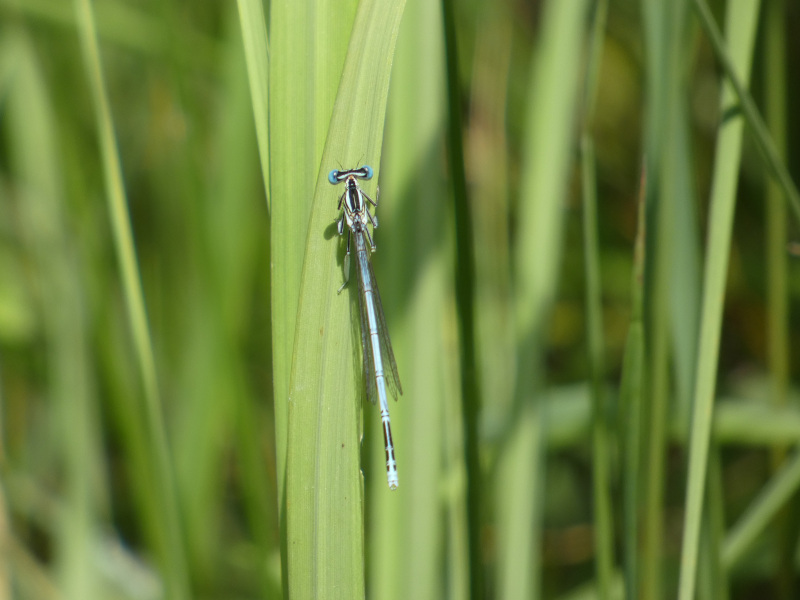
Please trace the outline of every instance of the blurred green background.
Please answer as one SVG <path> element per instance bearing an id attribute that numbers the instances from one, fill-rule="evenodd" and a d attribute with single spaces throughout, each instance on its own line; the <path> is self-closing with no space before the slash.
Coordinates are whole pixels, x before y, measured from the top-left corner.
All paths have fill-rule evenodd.
<path id="1" fill-rule="evenodd" d="M 385 140 L 380 161 L 381 204 L 375 265 L 405 394 L 392 408 L 402 489 L 390 496 L 386 488 L 377 408 L 363 404 L 364 534 L 367 596 L 374 598 L 673 598 L 687 573 L 685 513 L 704 511 L 696 558 L 697 598 L 799 598 L 800 474 L 792 450 L 800 441 L 798 321 L 800 227 L 782 192 L 768 186 L 770 170 L 746 128 L 739 163 L 720 166 L 719 128 L 743 120 L 734 103 L 720 100 L 724 72 L 692 3 L 621 0 L 611 3 L 568 0 L 455 2 L 449 20 L 458 47 L 457 62 L 448 64 L 440 4 L 408 0 L 399 35 L 388 99 Z M 281 418 L 276 419 L 275 366 L 273 332 L 285 324 L 270 306 L 285 281 L 274 279 L 275 212 L 310 205 L 311 198 L 276 193 L 277 181 L 293 181 L 312 195 L 315 175 L 340 165 L 319 164 L 324 136 L 309 142 L 317 162 L 286 169 L 292 146 L 309 140 L 274 137 L 281 106 L 270 107 L 270 139 L 259 151 L 240 17 L 244 3 L 97 0 L 92 5 L 122 180 L 114 183 L 83 27 L 88 3 L 59 0 L 0 0 L 0 598 L 274 598 L 286 595 L 282 506 Z M 752 69 L 750 89 L 791 174 L 798 179 L 799 38 L 800 4 L 789 0 L 711 2 L 713 17 L 734 43 Z M 705 259 L 723 253 L 721 325 L 718 364 L 698 346 L 702 327 L 716 318 L 702 309 Z M 688 452 L 697 382 L 704 368 L 715 401 L 708 459 Z M 723 185 L 732 186 L 737 202 L 729 245 L 706 233 L 716 217 L 710 198 Z M 342 57 L 358 1 L 324 4 L 351 24 L 312 22 L 319 34 L 341 39 Z M 292 4 L 264 3 L 270 64 L 285 47 L 275 33 Z M 125 236 L 114 213 L 113 189 L 124 191 L 138 271 L 124 258 Z M 689 464 L 707 465 L 704 507 L 686 496 Z M 467 259 L 459 236 L 467 217 L 474 263 L 465 288 L 457 288 L 456 264 Z M 473 336 L 460 325 L 465 289 L 474 299 Z M 467 213 L 454 202 L 459 163 L 465 167 Z M 137 321 L 136 280 L 140 280 L 148 321 Z M 463 145 L 453 142 L 448 82 Z M 569 56 L 563 55 L 563 25 L 578 36 Z M 468 368 L 477 407 L 461 401 Z M 566 129 L 543 129 L 561 105 Z M 339 240 L 326 231 L 331 257 L 343 253 Z M 304 248 L 306 231 L 280 231 Z M 563 172 L 546 167 L 551 154 L 563 158 Z M 307 17 L 314 21 L 315 2 L 298 2 Z M 332 223 L 337 190 L 326 190 Z M 646 253 L 636 262 L 637 231 Z M 471 338 L 471 364 L 460 347 Z"/>

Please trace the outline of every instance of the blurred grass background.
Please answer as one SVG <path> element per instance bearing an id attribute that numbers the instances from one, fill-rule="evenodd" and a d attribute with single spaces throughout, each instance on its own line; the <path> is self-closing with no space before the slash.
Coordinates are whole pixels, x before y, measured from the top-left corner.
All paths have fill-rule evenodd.
<path id="1" fill-rule="evenodd" d="M 375 265 L 405 394 L 392 407 L 401 489 L 386 490 L 378 410 L 363 406 L 363 495 L 355 500 L 364 522 L 338 540 L 363 544 L 366 595 L 375 598 L 797 598 L 798 586 L 800 397 L 796 386 L 800 260 L 790 252 L 800 232 L 785 192 L 769 178 L 775 166 L 754 141 L 696 9 L 704 1 L 572 0 L 437 3 L 408 0 L 400 27 L 388 96 L 363 91 L 365 115 L 387 110 L 383 152 L 351 138 L 338 156 L 330 122 L 356 13 L 365 2 L 265 2 L 262 22 L 255 3 L 0 0 L 0 598 L 301 598 L 286 567 L 294 493 L 302 494 L 306 482 L 286 483 L 286 448 L 308 442 L 302 434 L 287 440 L 288 390 L 317 385 L 292 353 L 300 279 L 322 259 L 340 270 L 343 247 L 332 229 L 305 231 L 312 219 L 333 223 L 338 190 L 316 181 L 341 161 L 374 163 L 381 191 Z M 711 15 L 729 41 L 733 68 L 749 87 L 790 174 L 798 179 L 798 80 L 791 67 L 800 55 L 800 5 L 789 0 L 711 1 Z M 348 371 L 343 394 L 325 400 L 355 404 L 364 395 L 352 339 L 325 338 Z M 355 336 L 354 296 L 334 298 L 339 279 L 331 278 L 329 301 Z M 313 565 L 295 552 L 298 571 L 323 572 L 330 553 L 320 546 Z M 337 504 L 323 495 L 316 508 L 337 520 Z M 138 323 L 136 282 L 140 280 L 147 323 Z M 123 234 L 126 203 L 133 238 Z M 92 21 L 100 44 L 92 54 Z"/>

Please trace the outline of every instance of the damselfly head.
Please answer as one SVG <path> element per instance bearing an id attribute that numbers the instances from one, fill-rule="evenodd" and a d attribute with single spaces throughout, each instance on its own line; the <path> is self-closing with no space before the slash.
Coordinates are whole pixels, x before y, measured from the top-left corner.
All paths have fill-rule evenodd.
<path id="1" fill-rule="evenodd" d="M 328 180 L 331 184 L 335 185 L 343 181 L 354 178 L 369 180 L 373 177 L 373 171 L 371 167 L 368 166 L 364 166 L 360 168 L 348 170 L 337 170 L 335 169 L 329 172 L 328 176 Z"/>

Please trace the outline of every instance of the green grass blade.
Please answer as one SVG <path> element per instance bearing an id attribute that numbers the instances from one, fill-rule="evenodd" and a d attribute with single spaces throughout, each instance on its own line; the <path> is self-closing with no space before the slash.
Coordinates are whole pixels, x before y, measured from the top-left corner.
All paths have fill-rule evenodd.
<path id="1" fill-rule="evenodd" d="M 455 280 L 460 362 L 464 446 L 467 482 L 467 502 L 470 592 L 472 598 L 483 597 L 483 573 L 481 512 L 482 478 L 478 444 L 478 420 L 481 403 L 476 354 L 475 309 L 475 280 L 474 231 L 471 209 L 468 201 L 462 128 L 464 126 L 461 108 L 462 101 L 454 4 L 453 0 L 442 0 L 443 20 L 445 36 L 448 109 L 447 145 L 449 158 L 450 179 L 453 187 L 456 249 Z"/>
<path id="2" fill-rule="evenodd" d="M 786 251 L 787 235 L 787 207 L 782 189 L 772 180 L 767 181 L 766 225 L 767 253 L 767 277 L 769 345 L 768 358 L 773 381 L 772 401 L 777 406 L 784 406 L 787 402 L 789 383 L 789 330 L 787 255 Z M 766 81 L 765 85 L 767 122 L 781 160 L 785 161 L 788 122 L 787 115 L 786 25 L 784 19 L 785 4 L 781 2 L 769 2 L 765 7 L 765 60 Z"/>
<path id="3" fill-rule="evenodd" d="M 641 309 L 644 362 L 640 367 L 645 371 L 638 375 L 639 393 L 629 406 L 632 411 L 625 423 L 637 430 L 626 432 L 628 440 L 625 450 L 627 467 L 625 522 L 626 583 L 628 596 L 650 600 L 661 597 L 663 578 L 662 546 L 663 542 L 667 423 L 669 412 L 672 332 L 676 344 L 682 341 L 694 344 L 696 339 L 692 321 L 678 317 L 673 319 L 678 309 L 670 300 L 679 294 L 672 289 L 680 262 L 692 258 L 691 253 L 676 251 L 676 246 L 691 249 L 695 245 L 690 240 L 684 243 L 683 236 L 692 236 L 692 229 L 679 229 L 694 208 L 690 173 L 688 123 L 683 66 L 687 61 L 686 26 L 687 2 L 680 0 L 671 3 L 644 2 L 647 54 L 646 95 L 647 99 L 645 147 L 644 151 L 646 214 L 647 224 L 645 280 L 643 304 L 633 310 Z M 686 381 L 693 371 L 686 372 L 686 354 L 676 360 Z M 687 293 L 678 306 L 683 309 L 693 298 Z"/>
<path id="4" fill-rule="evenodd" d="M 594 144 L 589 129 L 593 118 L 609 2 L 602 0 L 593 6 L 594 16 L 589 48 L 585 90 L 585 101 L 584 130 L 581 143 L 581 170 L 583 201 L 583 222 L 586 298 L 587 350 L 593 399 L 592 457 L 593 465 L 593 512 L 596 524 L 595 543 L 596 560 L 595 565 L 597 592 L 598 598 L 606 600 L 610 599 L 614 565 L 614 537 L 612 512 L 610 435 L 608 423 L 608 405 L 604 381 L 605 373 L 602 296 L 600 270 L 600 250 L 598 238 L 597 199 Z"/>
<path id="5" fill-rule="evenodd" d="M 526 133 L 526 163 L 523 168 L 521 215 L 521 226 L 531 229 L 520 234 L 516 250 L 518 283 L 515 305 L 519 340 L 531 338 L 540 341 L 555 294 L 561 247 L 562 202 L 566 192 L 568 172 L 573 158 L 575 124 L 573 111 L 579 96 L 579 76 L 582 57 L 582 38 L 586 25 L 588 2 L 582 1 L 563 3 L 552 0 L 545 4 L 541 29 L 534 59 L 530 91 L 531 102 Z"/>
<path id="6" fill-rule="evenodd" d="M 189 588 L 185 557 L 180 531 L 178 508 L 171 460 L 156 377 L 155 365 L 147 320 L 143 293 L 139 276 L 115 135 L 100 59 L 93 11 L 89 0 L 75 0 L 84 61 L 95 109 L 108 207 L 119 268 L 121 272 L 130 328 L 133 334 L 136 358 L 142 383 L 147 426 L 152 437 L 150 452 L 151 472 L 155 482 L 154 489 L 161 511 L 155 514 L 161 521 L 158 526 L 160 534 L 154 541 L 169 597 L 177 599 L 189 598 Z"/>
<path id="7" fill-rule="evenodd" d="M 694 188 L 694 159 L 688 115 L 676 127 L 675 134 L 677 151 L 672 162 L 674 170 L 670 185 L 674 191 L 675 200 L 672 215 L 674 232 L 670 246 L 671 258 L 669 281 L 669 302 L 668 315 L 670 320 L 675 374 L 675 403 L 671 409 L 688 422 L 695 374 L 700 302 L 700 268 L 702 259 L 697 211 L 696 192 Z"/>
<path id="8" fill-rule="evenodd" d="M 667 461 L 667 422 L 673 406 L 688 406 L 695 365 L 692 352 L 697 340 L 698 265 L 696 227 L 692 227 L 696 204 L 692 183 L 694 175 L 691 150 L 690 113 L 685 99 L 682 66 L 690 59 L 685 45 L 687 5 L 682 2 L 666 6 L 662 26 L 664 61 L 653 69 L 665 96 L 661 102 L 654 102 L 652 118 L 657 121 L 647 149 L 648 169 L 648 222 L 650 226 L 645 297 L 645 322 L 647 342 L 646 386 L 642 413 L 643 453 L 644 459 L 640 464 L 642 482 L 640 562 L 639 580 L 641 599 L 661 598 L 663 582 L 664 505 Z M 679 401 L 670 405 L 673 361 L 677 377 Z"/>
<path id="9" fill-rule="evenodd" d="M 703 526 L 700 540 L 703 559 L 699 564 L 698 579 L 698 598 L 705 600 L 728 600 L 730 594 L 728 588 L 728 578 L 720 557 L 725 531 L 724 490 L 722 482 L 721 463 L 721 454 L 718 448 L 713 448 L 709 455 L 707 500 L 704 507 Z"/>
<path id="10" fill-rule="evenodd" d="M 229 405 L 218 408 L 212 418 L 222 422 L 215 425 L 222 435 L 214 437 L 216 451 L 211 465 L 203 465 L 198 468 L 217 467 L 217 520 L 229 491 L 225 477 L 228 473 L 218 468 L 220 442 L 226 433 L 232 430 L 239 465 L 242 502 L 248 518 L 248 536 L 258 549 L 254 566 L 264 599 L 278 597 L 281 587 L 280 570 L 275 568 L 278 552 L 277 493 L 271 471 L 275 467 L 266 460 L 273 452 L 264 452 L 264 439 L 272 441 L 269 430 L 274 430 L 274 422 L 263 404 L 255 401 L 252 388 L 246 387 L 248 358 L 239 341 L 253 326 L 248 308 L 252 299 L 252 277 L 255 270 L 266 280 L 268 275 L 257 266 L 268 264 L 261 257 L 268 258 L 269 238 L 263 235 L 263 205 L 252 200 L 259 197 L 252 160 L 242 160 L 246 149 L 252 147 L 253 113 L 260 111 L 254 104 L 252 74 L 249 61 L 244 59 L 239 32 L 228 23 L 228 55 L 225 62 L 226 87 L 227 93 L 219 109 L 220 127 L 215 145 L 220 148 L 221 160 L 217 185 L 210 186 L 204 231 L 209 234 L 208 247 L 214 248 L 212 263 L 214 312 L 207 320 L 219 320 L 218 327 L 210 323 L 206 326 L 220 337 L 205 336 L 213 350 L 214 362 L 209 370 L 220 373 L 212 390 L 200 390 L 212 403 Z M 256 120 L 256 135 L 261 161 L 262 181 L 265 157 L 264 141 Z M 270 349 L 269 328 L 265 327 L 259 348 Z M 213 536 L 220 534 L 220 527 L 204 537 L 214 550 L 219 550 Z M 209 529 L 215 515 L 210 513 L 205 529 Z M 269 368 L 269 354 L 265 353 L 264 370 Z M 219 402 L 220 397 L 229 398 L 231 402 Z M 267 316 L 266 306 L 258 312 Z M 204 372 L 197 378 L 205 380 Z M 205 439 L 195 435 L 193 440 Z M 211 565 L 208 572 L 215 573 Z"/>
<path id="11" fill-rule="evenodd" d="M 496 491 L 496 509 L 503 519 L 499 522 L 498 598 L 537 598 L 540 593 L 540 570 L 541 500 L 544 495 L 544 458 L 542 438 L 542 417 L 538 397 L 543 386 L 543 347 L 550 311 L 555 298 L 561 261 L 564 214 L 563 206 L 575 140 L 574 112 L 579 100 L 581 65 L 584 56 L 582 38 L 587 26 L 589 2 L 552 2 L 545 3 L 529 88 L 530 108 L 525 136 L 526 143 L 516 249 L 516 286 L 515 313 L 518 336 L 518 375 L 516 391 L 517 412 L 512 416 L 511 430 L 507 435 L 509 440 L 500 457 L 499 482 Z"/>
<path id="12" fill-rule="evenodd" d="M 268 37 L 262 0 L 238 0 L 239 17 L 246 60 L 253 112 L 265 191 L 267 195 L 267 206 L 270 207 L 269 154 L 268 102 L 269 96 L 269 74 Z"/>
<path id="13" fill-rule="evenodd" d="M 780 186 L 772 178 L 766 182 L 766 236 L 767 312 L 768 344 L 767 357 L 771 380 L 771 403 L 778 408 L 787 405 L 790 386 L 790 325 L 789 312 L 787 238 L 788 206 Z M 787 43 L 786 2 L 769 2 L 765 7 L 763 67 L 764 71 L 765 119 L 780 159 L 786 161 L 788 121 Z M 777 586 L 779 597 L 788 600 L 794 594 L 794 558 L 796 542 L 796 523 L 800 522 L 800 510 L 794 502 L 781 517 L 779 538 Z M 785 458 L 786 448 L 776 447 L 773 451 L 773 463 L 776 467 Z"/>
<path id="14" fill-rule="evenodd" d="M 734 444 L 748 446 L 782 446 L 793 445 L 800 442 L 800 415 L 792 408 L 777 409 L 759 403 L 728 400 L 720 400 L 714 412 L 714 437 L 717 444 Z"/>
<path id="15" fill-rule="evenodd" d="M 619 401 L 621 417 L 619 426 L 623 432 L 620 440 L 623 451 L 623 467 L 625 475 L 623 482 L 623 557 L 626 597 L 637 597 L 638 592 L 639 554 L 639 529 L 638 524 L 640 496 L 640 457 L 642 449 L 641 430 L 641 416 L 644 390 L 645 340 L 644 328 L 642 320 L 643 302 L 642 282 L 644 269 L 645 225 L 644 202 L 640 202 L 638 226 L 635 251 L 632 302 L 632 316 L 626 340 L 622 366 Z"/>
<path id="16" fill-rule="evenodd" d="M 703 283 L 703 299 L 697 369 L 689 447 L 689 467 L 686 500 L 686 517 L 682 544 L 679 595 L 680 600 L 694 599 L 700 535 L 717 370 L 723 306 L 740 159 L 743 122 L 739 117 L 721 124 L 717 139 L 711 198 L 707 255 Z M 732 61 L 743 82 L 748 80 L 759 4 L 758 0 L 736 2 L 730 5 L 727 22 L 728 47 L 733 49 Z M 727 83 L 723 88 L 721 102 L 721 114 L 725 114 L 736 98 L 734 92 Z"/>
<path id="17" fill-rule="evenodd" d="M 703 27 L 725 72 L 727 80 L 739 103 L 739 107 L 759 149 L 763 155 L 766 165 L 783 189 L 798 220 L 800 220 L 800 194 L 770 135 L 750 94 L 747 89 L 748 78 L 738 74 L 736 48 L 725 43 L 704 0 L 694 0 L 694 5 Z"/>
<path id="18" fill-rule="evenodd" d="M 446 334 L 453 329 L 452 282 L 453 257 L 446 184 L 437 160 L 442 146 L 445 89 L 443 29 L 441 3 L 415 0 L 407 3 L 393 63 L 381 175 L 380 226 L 374 235 L 378 250 L 374 262 L 404 393 L 392 407 L 392 425 L 401 484 L 396 492 L 387 492 L 383 439 L 375 406 L 365 408 L 365 442 L 362 454 L 369 466 L 366 478 L 368 597 L 379 599 L 442 599 L 450 589 L 443 575 L 443 548 L 448 547 L 447 533 L 462 537 L 466 529 L 462 514 L 464 458 L 462 440 L 462 412 L 452 379 L 457 372 L 458 352 Z M 455 558 L 444 570 L 461 586 L 468 577 L 467 567 Z M 447 517 L 455 523 L 450 532 L 441 524 Z M 444 449 L 452 450 L 455 456 L 441 459 Z M 457 552 L 465 553 L 468 546 L 465 540 Z"/>
<path id="19" fill-rule="evenodd" d="M 321 0 L 283 1 L 271 2 L 269 50 L 269 175 L 271 263 L 272 353 L 278 498 L 283 544 L 286 535 L 285 490 L 288 426 L 288 399 L 301 280 L 311 206 L 323 151 L 347 47 L 346 32 L 351 30 L 356 1 L 345 3 Z M 251 88 L 260 84 L 250 80 Z M 333 162 L 347 158 L 335 156 Z"/>
<path id="20" fill-rule="evenodd" d="M 195 225 L 186 231 L 186 262 L 196 265 L 180 284 L 186 295 L 194 298 L 182 319 L 184 337 L 189 340 L 169 371 L 169 385 L 174 392 L 171 436 L 180 498 L 192 499 L 181 507 L 191 571 L 198 587 L 217 589 L 225 580 L 220 564 L 219 541 L 228 533 L 223 516 L 234 489 L 241 492 L 249 526 L 248 536 L 254 541 L 262 558 L 255 563 L 251 586 L 260 581 L 262 589 L 279 589 L 265 557 L 277 554 L 273 532 L 278 530 L 274 518 L 277 499 L 271 474 L 258 448 L 269 435 L 271 421 L 263 418 L 263 406 L 254 401 L 254 390 L 249 384 L 244 366 L 248 360 L 240 342 L 253 326 L 248 309 L 252 300 L 252 284 L 268 243 L 263 233 L 264 214 L 258 165 L 253 152 L 256 147 L 252 106 L 236 6 L 226 4 L 224 46 L 220 46 L 219 76 L 223 82 L 219 100 L 209 114 L 208 138 L 216 153 L 215 168 L 203 171 L 198 188 L 181 191 L 181 186 L 192 182 L 193 165 L 182 162 L 174 171 L 188 173 L 173 184 L 172 195 L 185 201 L 183 217 Z M 236 447 L 237 485 L 232 487 L 228 467 L 232 461 L 225 456 L 230 438 Z M 268 338 L 259 342 L 260 348 L 268 348 Z"/>
<path id="21" fill-rule="evenodd" d="M 304 262 L 289 394 L 286 502 L 289 594 L 294 598 L 364 598 L 363 511 L 359 451 L 361 406 L 360 362 L 353 342 L 358 322 L 355 304 L 355 279 L 346 294 L 335 294 L 342 276 L 340 246 L 333 223 L 337 215 L 336 200 L 341 191 L 327 183 L 327 172 L 340 165 L 355 166 L 360 160 L 378 170 L 392 58 L 404 2 L 388 4 L 371 0 L 363 0 L 358 8 L 321 165 L 316 164 L 316 184 Z M 374 180 L 363 187 L 374 198 Z"/>
<path id="22" fill-rule="evenodd" d="M 725 568 L 729 570 L 742 560 L 757 539 L 759 535 L 763 534 L 768 524 L 775 518 L 779 511 L 800 488 L 800 452 L 796 452 L 765 486 L 739 520 L 731 529 L 725 538 L 722 553 L 722 561 Z"/>
<path id="23" fill-rule="evenodd" d="M 540 598 L 539 586 L 541 579 L 540 552 L 538 548 L 541 534 L 541 501 L 537 500 L 543 493 L 545 479 L 543 469 L 543 430 L 542 417 L 532 402 L 528 402 L 515 420 L 514 428 L 505 436 L 503 452 L 498 462 L 496 495 L 498 539 L 500 544 L 497 565 L 497 597 L 506 599 Z"/>
<path id="24" fill-rule="evenodd" d="M 91 375 L 90 345 L 86 335 L 85 290 L 66 212 L 63 173 L 56 133 L 56 116 L 43 70 L 29 38 L 16 33 L 5 37 L 0 45 L 0 64 L 9 56 L 16 56 L 16 83 L 10 88 L 5 107 L 10 145 L 14 150 L 10 157 L 11 171 L 19 181 L 25 182 L 16 208 L 21 237 L 28 250 L 41 294 L 37 307 L 42 313 L 42 332 L 47 385 L 44 392 L 52 409 L 48 426 L 50 451 L 58 455 L 56 464 L 64 481 L 60 509 L 45 528 L 52 530 L 59 587 L 63 598 L 95 598 L 100 590 L 100 574 L 93 560 L 101 529 L 97 519 L 107 488 L 101 443 L 96 428 L 98 407 Z M 4 547 L 7 552 L 15 532 L 3 501 Z M 7 572 L 1 576 L 10 584 L 0 586 L 0 596 L 11 598 L 10 583 L 18 579 Z M 2 439 L 3 467 L 9 466 L 5 439 Z M 21 285 L 20 281 L 8 281 L 12 285 Z"/>
<path id="25" fill-rule="evenodd" d="M 610 598 L 614 567 L 614 540 L 610 472 L 611 468 L 610 435 L 608 425 L 608 408 L 604 381 L 605 369 L 600 272 L 600 264 L 598 236 L 596 185 L 594 148 L 590 138 L 585 136 L 581 145 L 582 165 L 586 288 L 587 333 L 593 403 L 593 498 L 596 527 L 595 540 L 596 570 L 598 597 L 606 600 Z"/>

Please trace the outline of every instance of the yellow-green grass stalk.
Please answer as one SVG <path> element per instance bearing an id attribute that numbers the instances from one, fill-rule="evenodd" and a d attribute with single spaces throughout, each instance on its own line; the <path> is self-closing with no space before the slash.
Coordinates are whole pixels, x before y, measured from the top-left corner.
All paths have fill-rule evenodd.
<path id="1" fill-rule="evenodd" d="M 711 203 L 705 268 L 703 278 L 703 293 L 695 385 L 689 446 L 689 460 L 684 531 L 682 543 L 679 600 L 694 599 L 696 577 L 700 555 L 700 534 L 705 493 L 720 339 L 721 326 L 741 151 L 741 143 L 744 121 L 736 115 L 722 122 L 718 133 L 710 199 Z M 726 20 L 727 41 L 731 63 L 741 81 L 748 82 L 759 4 L 758 0 L 730 4 Z M 736 95 L 727 80 L 723 86 L 720 104 L 720 114 L 728 115 L 736 100 Z"/>

